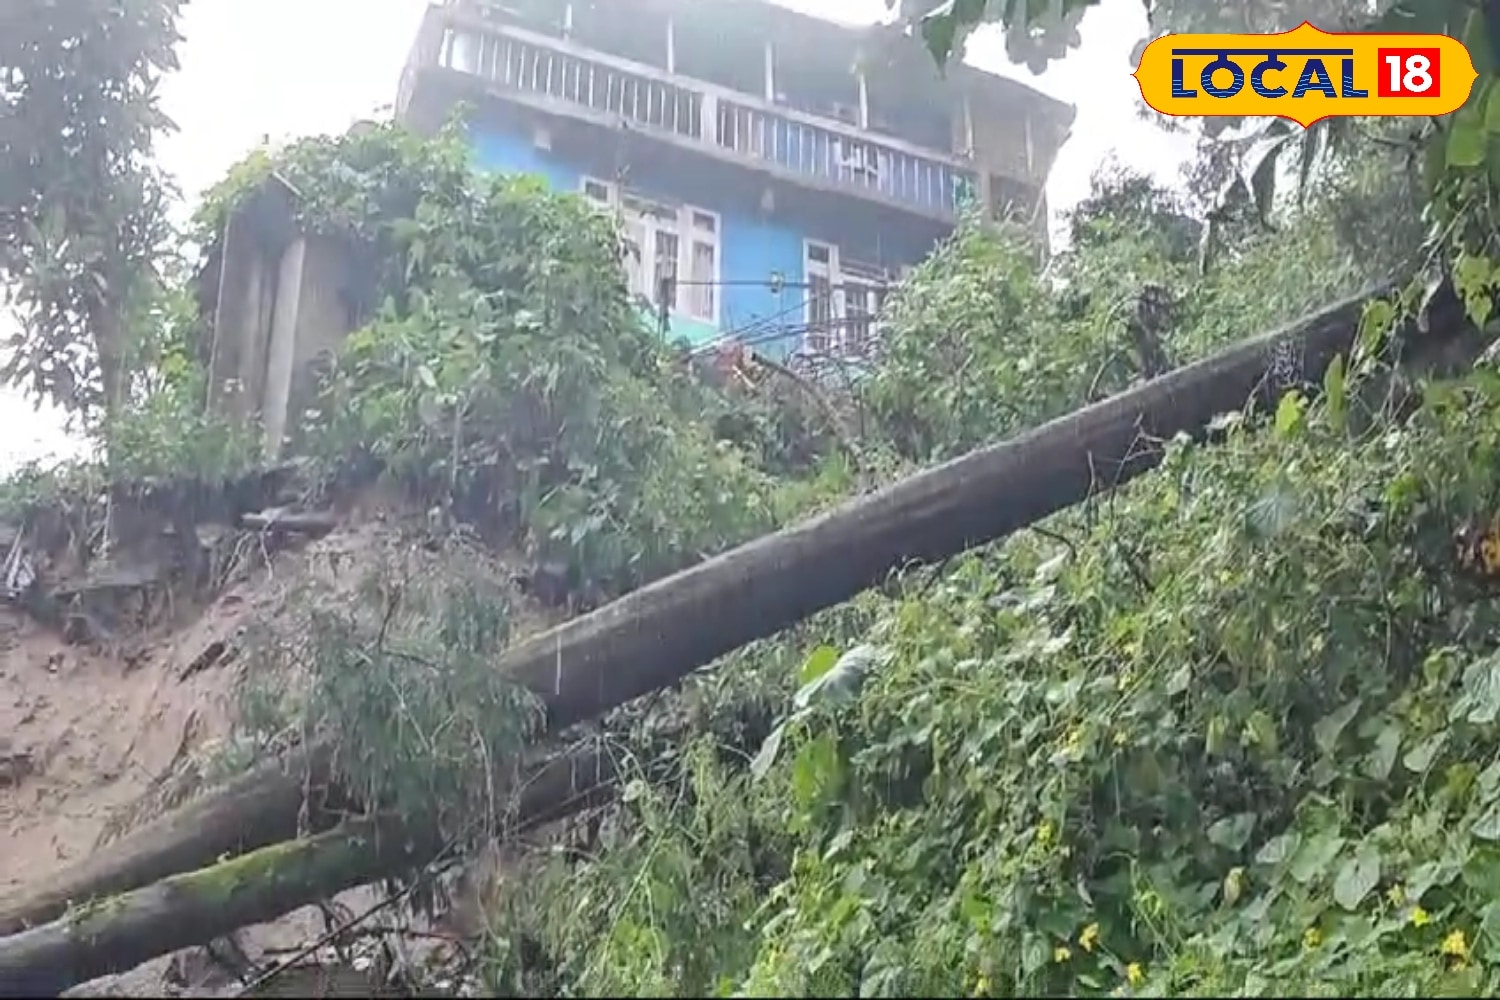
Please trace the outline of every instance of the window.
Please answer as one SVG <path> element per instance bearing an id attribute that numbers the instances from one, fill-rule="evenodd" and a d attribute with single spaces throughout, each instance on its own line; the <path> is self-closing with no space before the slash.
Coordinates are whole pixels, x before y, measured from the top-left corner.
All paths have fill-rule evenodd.
<path id="1" fill-rule="evenodd" d="M 891 277 L 887 269 L 842 257 L 837 246 L 810 241 L 805 244 L 804 272 L 807 284 L 805 348 L 812 353 L 842 356 L 864 356 L 870 353 L 878 336 L 878 318 Z"/>
<path id="2" fill-rule="evenodd" d="M 664 228 L 654 228 L 653 232 L 654 244 L 654 284 L 651 299 L 658 304 L 664 299 L 676 306 L 678 287 L 680 252 L 681 241 L 676 233 Z"/>
<path id="3" fill-rule="evenodd" d="M 844 353 L 860 356 L 868 356 L 875 345 L 878 317 L 883 307 L 890 276 L 884 268 L 844 258 L 840 260 L 840 274 L 844 303 Z"/>
<path id="4" fill-rule="evenodd" d="M 659 308 L 663 291 L 667 294 L 671 310 L 694 319 L 718 323 L 719 244 L 719 218 L 713 213 L 690 206 L 669 206 L 620 190 L 616 185 L 585 177 L 581 185 L 586 198 L 619 212 L 629 248 L 625 264 L 628 287 L 632 293 L 646 299 Z"/>
<path id="5" fill-rule="evenodd" d="M 834 306 L 833 297 L 833 248 L 822 244 L 807 242 L 805 249 L 805 276 L 807 283 L 807 334 L 805 339 L 808 348 L 816 353 L 833 353 L 835 346 Z"/>
<path id="6" fill-rule="evenodd" d="M 717 322 L 718 246 L 717 219 L 709 213 L 693 210 L 690 255 L 687 278 L 685 311 L 695 318 L 711 322 Z"/>

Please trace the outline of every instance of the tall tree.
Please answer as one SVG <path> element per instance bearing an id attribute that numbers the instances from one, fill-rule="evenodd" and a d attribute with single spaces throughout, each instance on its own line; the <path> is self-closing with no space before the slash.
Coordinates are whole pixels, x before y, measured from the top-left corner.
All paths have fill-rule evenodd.
<path id="1" fill-rule="evenodd" d="M 21 328 L 6 341 L 0 379 L 60 405 L 73 416 L 110 412 L 123 396 L 130 323 L 152 288 L 155 257 L 167 232 L 163 208 L 166 183 L 150 160 L 154 138 L 172 127 L 158 106 L 157 87 L 162 75 L 174 68 L 181 0 L 9 0 L 0 6 L 0 287 Z"/>

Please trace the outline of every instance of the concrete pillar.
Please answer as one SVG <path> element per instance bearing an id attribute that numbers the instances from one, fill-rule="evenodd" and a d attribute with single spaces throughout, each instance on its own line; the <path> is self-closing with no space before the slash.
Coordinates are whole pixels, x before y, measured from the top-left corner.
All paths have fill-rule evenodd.
<path id="1" fill-rule="evenodd" d="M 261 400 L 261 417 L 264 431 L 263 458 L 268 462 L 277 461 L 287 428 L 288 410 L 297 344 L 297 324 L 307 247 L 306 237 L 299 237 L 293 241 L 283 254 L 278 268 L 277 293 L 272 319 L 267 357 L 265 385 Z"/>
<path id="2" fill-rule="evenodd" d="M 247 419 L 254 413 L 262 387 L 269 304 L 275 288 L 267 272 L 268 263 L 249 216 L 235 212 L 229 219 L 222 240 L 210 362 L 209 407 L 233 420 Z"/>
<path id="3" fill-rule="evenodd" d="M 318 367 L 324 360 L 338 351 L 351 331 L 354 319 L 344 291 L 349 265 L 343 245 L 328 238 L 313 236 L 306 239 L 297 307 L 295 343 L 283 438 L 297 444 L 304 416 L 316 402 L 318 386 Z"/>

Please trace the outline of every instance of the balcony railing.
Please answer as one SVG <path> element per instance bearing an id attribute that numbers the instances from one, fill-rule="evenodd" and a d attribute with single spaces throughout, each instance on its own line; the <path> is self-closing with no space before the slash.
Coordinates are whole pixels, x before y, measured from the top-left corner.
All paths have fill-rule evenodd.
<path id="1" fill-rule="evenodd" d="M 477 77 L 498 88 L 537 98 L 568 104 L 623 120 L 633 126 L 696 139 L 703 135 L 703 96 L 683 86 L 647 74 L 611 66 L 571 52 L 516 37 L 507 29 L 450 28 L 444 35 L 440 66 Z"/>
<path id="2" fill-rule="evenodd" d="M 961 160 L 826 119 L 761 101 L 748 95 L 581 48 L 566 41 L 511 26 L 476 22 L 450 14 L 434 45 L 417 53 L 417 62 L 472 76 L 517 99 L 563 113 L 579 113 L 612 123 L 620 123 L 806 183 L 868 197 L 931 215 L 950 216 L 975 193 L 976 173 Z"/>

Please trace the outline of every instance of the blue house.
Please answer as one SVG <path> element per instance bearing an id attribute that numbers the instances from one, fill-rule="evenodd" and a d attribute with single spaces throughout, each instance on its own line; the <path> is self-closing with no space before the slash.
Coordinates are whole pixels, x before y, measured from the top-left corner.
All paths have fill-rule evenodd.
<path id="1" fill-rule="evenodd" d="M 1024 220 L 1046 239 L 1045 179 L 1073 121 L 1074 109 L 1014 81 L 955 64 L 944 76 L 920 42 L 887 27 L 850 28 L 802 15 L 763 0 L 458 0 L 429 7 L 400 87 L 397 114 L 419 131 L 439 127 L 459 100 L 476 109 L 468 122 L 475 160 L 484 169 L 540 174 L 556 189 L 577 192 L 619 215 L 633 248 L 625 263 L 630 288 L 668 335 L 700 346 L 732 337 L 772 356 L 861 357 L 878 341 L 877 317 L 887 290 L 949 233 L 965 203 Z"/>

